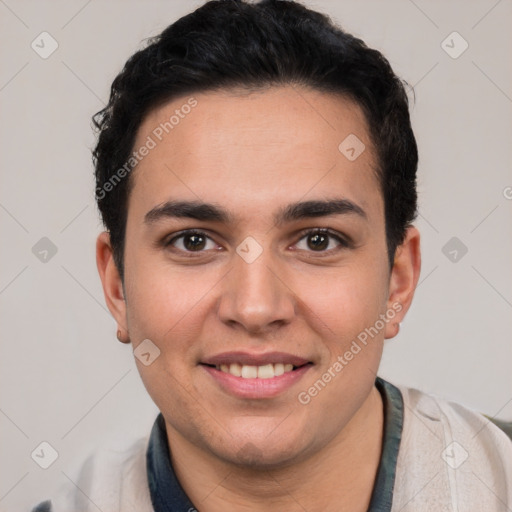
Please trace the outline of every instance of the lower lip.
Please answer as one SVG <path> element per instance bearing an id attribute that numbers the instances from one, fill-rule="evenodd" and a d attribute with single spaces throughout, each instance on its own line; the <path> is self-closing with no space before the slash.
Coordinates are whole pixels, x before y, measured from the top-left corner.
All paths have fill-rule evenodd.
<path id="1" fill-rule="evenodd" d="M 301 379 L 305 373 L 309 370 L 312 364 L 307 364 L 292 371 L 286 372 L 279 376 L 267 379 L 254 378 L 250 379 L 235 376 L 231 374 L 223 372 L 213 367 L 205 365 L 199 365 L 211 375 L 224 391 L 237 397 L 251 399 L 270 398 L 274 397 L 288 389 Z"/>

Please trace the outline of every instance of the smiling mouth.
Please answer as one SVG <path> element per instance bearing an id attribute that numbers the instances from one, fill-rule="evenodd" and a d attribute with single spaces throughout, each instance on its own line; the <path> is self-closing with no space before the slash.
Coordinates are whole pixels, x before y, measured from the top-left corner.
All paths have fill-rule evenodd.
<path id="1" fill-rule="evenodd" d="M 232 363 L 230 364 L 222 364 L 218 365 L 204 364 L 207 366 L 228 374 L 245 379 L 271 379 L 294 371 L 298 369 L 313 364 L 311 363 L 307 363 L 299 366 L 295 366 L 289 363 L 286 364 L 282 363 L 268 364 L 259 366 L 249 365 L 244 365 L 237 363 Z"/>

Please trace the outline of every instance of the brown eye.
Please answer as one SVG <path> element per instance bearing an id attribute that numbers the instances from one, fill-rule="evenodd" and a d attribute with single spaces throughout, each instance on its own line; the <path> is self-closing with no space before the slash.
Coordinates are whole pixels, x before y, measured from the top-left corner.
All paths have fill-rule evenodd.
<path id="1" fill-rule="evenodd" d="M 349 247 L 349 243 L 342 236 L 324 229 L 315 229 L 304 233 L 298 245 L 299 249 L 311 252 L 326 253 Z M 302 240 L 306 240 L 306 247 L 299 247 L 299 245 Z M 332 243 L 333 239 L 336 243 Z"/>
<path id="2" fill-rule="evenodd" d="M 314 250 L 324 250 L 328 247 L 329 243 L 329 236 L 322 233 L 314 233 L 316 234 L 311 234 L 307 236 L 308 242 L 308 247 Z"/>
<path id="3" fill-rule="evenodd" d="M 214 249 L 216 245 L 205 233 L 197 231 L 190 231 L 186 232 L 183 232 L 177 236 L 173 237 L 166 245 L 183 252 L 201 252 L 208 249 Z M 210 247 L 208 247 L 208 242 L 210 242 Z"/>
<path id="4" fill-rule="evenodd" d="M 204 236 L 196 234 L 188 234 L 183 237 L 183 244 L 187 250 L 195 251 L 196 250 L 200 250 L 204 248 L 206 240 Z"/>

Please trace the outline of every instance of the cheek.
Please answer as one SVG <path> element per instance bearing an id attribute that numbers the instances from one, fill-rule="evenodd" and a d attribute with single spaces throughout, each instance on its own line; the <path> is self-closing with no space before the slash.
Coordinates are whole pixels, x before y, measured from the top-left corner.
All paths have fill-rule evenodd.
<path id="1" fill-rule="evenodd" d="M 387 271 L 384 265 L 376 261 L 372 263 L 363 262 L 330 269 L 322 268 L 312 271 L 302 273 L 296 281 L 297 296 L 305 302 L 305 311 L 310 310 L 316 314 L 319 323 L 323 322 L 325 329 L 325 333 L 338 334 L 344 337 L 354 335 L 375 322 L 386 306 L 388 286 L 386 277 Z"/>
<path id="2" fill-rule="evenodd" d="M 152 337 L 165 341 L 170 338 L 180 338 L 175 335 L 187 325 L 188 338 L 198 323 L 190 320 L 201 301 L 205 298 L 215 285 L 217 273 L 213 271 L 207 272 L 198 268 L 172 268 L 161 259 L 149 254 L 142 253 L 131 258 L 130 265 L 126 267 L 130 282 L 127 286 L 128 310 L 128 321 L 130 329 L 139 336 Z"/>
<path id="3" fill-rule="evenodd" d="M 340 270 L 325 280 L 313 280 L 304 278 L 304 285 L 310 292 L 308 307 L 313 312 L 310 316 L 309 325 L 315 323 L 321 330 L 323 346 L 321 363 L 304 383 L 297 398 L 298 402 L 307 409 L 309 418 L 318 418 L 318 431 L 330 436 L 345 424 L 355 413 L 369 393 L 373 386 L 382 355 L 385 325 L 380 316 L 385 313 L 387 293 L 387 286 L 385 269 L 375 265 L 361 268 L 356 272 L 354 267 Z M 330 421 L 325 421 L 325 411 L 336 410 L 340 413 Z M 341 411 L 339 403 L 344 403 Z"/>
<path id="4" fill-rule="evenodd" d="M 197 347 L 194 342 L 201 339 L 202 322 L 200 317 L 205 314 L 202 300 L 212 287 L 206 279 L 191 278 L 190 275 L 148 265 L 147 267 L 135 266 L 131 267 L 132 284 L 127 292 L 127 308 L 128 326 L 133 348 L 136 352 L 139 344 L 148 339 L 157 347 L 158 355 L 150 365 L 146 366 L 136 359 L 136 363 L 142 380 L 148 392 L 160 410 L 173 410 L 177 416 L 195 414 L 194 403 L 190 403 L 190 368 L 196 364 Z"/>
<path id="5" fill-rule="evenodd" d="M 312 408 L 321 416 L 323 410 L 337 407 L 341 396 L 349 411 L 353 412 L 372 387 L 382 355 L 385 325 L 379 316 L 385 312 L 387 295 L 386 266 L 376 260 L 373 265 L 365 264 L 336 269 L 328 278 L 313 279 L 309 276 L 304 276 L 302 285 L 303 295 L 309 297 L 306 309 L 312 311 L 308 321 L 310 326 L 315 325 L 322 339 L 322 347 L 319 346 L 320 364 L 301 389 L 303 393 L 301 403 L 311 402 Z"/>

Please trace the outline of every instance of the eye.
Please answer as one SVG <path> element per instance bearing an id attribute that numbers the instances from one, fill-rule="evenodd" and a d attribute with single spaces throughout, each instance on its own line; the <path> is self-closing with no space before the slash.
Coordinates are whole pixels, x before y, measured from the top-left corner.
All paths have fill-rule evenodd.
<path id="1" fill-rule="evenodd" d="M 351 247 L 350 241 L 345 238 L 342 235 L 327 229 L 318 228 L 302 232 L 299 241 L 295 246 L 299 249 L 311 252 L 329 254 L 341 249 Z M 196 253 L 200 254 L 208 250 L 215 250 L 219 247 L 211 238 L 202 231 L 194 230 L 186 230 L 172 237 L 170 240 L 164 243 L 165 246 L 182 253 L 189 255 Z M 300 246 L 302 242 L 303 247 Z"/>
<path id="2" fill-rule="evenodd" d="M 210 237 L 207 236 L 204 232 L 193 230 L 189 230 L 183 232 L 169 240 L 165 245 L 167 246 L 171 246 L 183 252 L 202 252 L 209 249 L 215 249 L 217 246 Z M 208 247 L 208 242 L 210 242 L 210 247 Z"/>
<path id="3" fill-rule="evenodd" d="M 308 251 L 329 253 L 336 250 L 336 247 L 328 249 L 333 239 L 337 245 L 337 249 L 350 247 L 349 242 L 340 235 L 327 229 L 313 229 L 315 230 L 310 230 L 304 233 L 299 242 L 296 246 L 300 249 Z M 306 240 L 305 247 L 299 247 L 301 240 Z"/>

